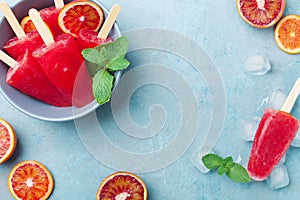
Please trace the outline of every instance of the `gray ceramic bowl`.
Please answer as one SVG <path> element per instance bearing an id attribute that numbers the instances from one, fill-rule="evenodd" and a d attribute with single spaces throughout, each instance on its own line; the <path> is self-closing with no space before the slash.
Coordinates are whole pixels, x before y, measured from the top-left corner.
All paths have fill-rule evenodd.
<path id="1" fill-rule="evenodd" d="M 55 107 L 44 103 L 24 94 L 10 86 L 5 82 L 8 66 L 1 62 L 0 63 L 0 91 L 9 102 L 15 107 L 21 111 L 35 118 L 48 121 L 66 121 L 75 119 L 83 116 L 91 112 L 96 109 L 99 105 L 95 100 L 86 106 L 81 108 L 71 107 L 59 108 L 61 107 Z M 12 8 L 15 14 L 19 20 L 26 16 L 30 8 L 35 8 L 39 10 L 46 7 L 54 6 L 53 0 L 45 0 L 41 1 L 31 0 L 22 0 L 15 4 Z M 4 45 L 7 40 L 14 36 L 11 28 L 5 19 L 2 19 L 0 23 L 0 48 Z M 114 39 L 120 36 L 120 31 L 117 24 L 115 24 L 110 34 Z M 115 72 L 115 85 L 117 84 L 121 76 L 121 72 Z M 95 1 L 97 3 L 101 6 L 106 16 L 108 14 L 108 10 L 99 2 Z M 65 1 L 65 3 L 70 2 L 70 0 Z"/>

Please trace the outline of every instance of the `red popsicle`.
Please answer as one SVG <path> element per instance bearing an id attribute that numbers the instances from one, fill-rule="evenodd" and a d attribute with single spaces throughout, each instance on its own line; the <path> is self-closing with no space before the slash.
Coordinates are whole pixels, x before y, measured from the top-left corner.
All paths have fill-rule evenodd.
<path id="1" fill-rule="evenodd" d="M 17 37 L 15 37 L 9 40 L 3 47 L 9 54 L 12 57 L 16 60 L 21 56 L 24 54 L 27 49 L 31 52 L 41 45 L 42 43 L 43 45 L 43 41 L 38 33 L 35 31 L 26 35 L 18 21 L 6 2 L 0 2 L 0 8 Z"/>
<path id="2" fill-rule="evenodd" d="M 300 77 L 296 83 L 281 110 L 275 110 L 270 108 L 266 109 L 258 127 L 252 147 L 250 157 L 248 164 L 248 171 L 252 179 L 259 181 L 265 180 L 280 161 L 287 151 L 295 136 L 298 130 L 299 126 L 299 121 L 291 115 L 289 113 L 292 109 L 300 91 Z"/>
<path id="3" fill-rule="evenodd" d="M 63 33 L 63 32 L 59 26 L 58 23 L 58 16 L 61 9 L 59 9 L 55 7 L 48 7 L 50 8 L 45 8 L 41 10 L 40 11 L 41 16 L 44 22 L 47 24 L 51 31 L 54 36 L 55 37 Z"/>
<path id="4" fill-rule="evenodd" d="M 52 105 L 60 107 L 64 107 L 71 106 L 71 102 L 66 99 L 56 88 L 49 80 L 44 73 L 41 68 L 31 55 L 27 49 L 24 55 L 20 57 L 17 61 L 5 54 L 4 52 L 0 51 L 0 59 L 4 62 L 11 67 L 7 72 L 6 81 L 8 84 L 12 86 L 26 94 L 44 102 Z"/>
<path id="5" fill-rule="evenodd" d="M 111 29 L 116 20 L 118 15 L 119 15 L 121 9 L 120 5 L 116 4 L 112 7 L 112 8 L 105 21 L 99 33 L 97 33 L 93 31 L 82 30 L 79 32 L 78 39 L 78 43 L 80 48 L 80 52 L 86 48 L 93 48 L 99 45 L 104 44 L 110 42 L 112 42 L 112 39 L 108 36 Z"/>
<path id="6" fill-rule="evenodd" d="M 44 43 L 37 31 L 32 31 L 28 33 L 27 33 L 25 37 L 20 38 L 14 37 L 12 38 L 8 41 L 6 43 L 3 47 L 12 58 L 17 59 L 24 54 L 27 49 L 30 52 L 32 52 Z"/>
<path id="7" fill-rule="evenodd" d="M 113 38 L 108 37 L 105 39 L 98 38 L 98 33 L 94 31 L 90 30 L 86 30 L 82 29 L 83 30 L 80 30 L 77 41 L 78 41 L 78 43 L 80 50 L 81 51 L 87 48 L 93 48 L 99 45 L 114 41 L 111 39 Z"/>
<path id="8" fill-rule="evenodd" d="M 37 10 L 33 9 L 30 9 L 29 14 L 33 22 L 43 39 L 46 44 L 35 50 L 32 54 L 33 56 L 42 67 L 43 70 L 47 76 L 61 93 L 63 93 L 75 106 L 80 107 L 84 106 L 90 102 L 94 99 L 92 91 L 92 81 L 88 71 L 84 63 L 84 60 L 79 51 L 77 43 L 71 34 L 62 34 L 58 36 L 55 40 L 51 37 L 51 34 L 43 22 Z M 78 80 L 86 80 L 81 82 L 80 87 L 77 85 Z M 74 96 L 74 90 L 80 90 L 80 92 L 76 92 Z"/>
<path id="9" fill-rule="evenodd" d="M 56 7 L 43 8 L 45 9 L 40 10 L 40 14 L 44 22 L 47 24 L 51 31 L 54 36 L 55 37 L 63 33 L 63 32 L 59 26 L 58 23 L 58 16 L 61 9 L 63 8 L 64 4 L 63 0 L 54 0 L 55 6 Z"/>

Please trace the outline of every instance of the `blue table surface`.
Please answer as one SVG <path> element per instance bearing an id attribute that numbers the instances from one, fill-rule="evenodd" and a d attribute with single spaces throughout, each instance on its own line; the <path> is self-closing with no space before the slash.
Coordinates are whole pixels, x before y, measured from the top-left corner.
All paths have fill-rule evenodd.
<path id="1" fill-rule="evenodd" d="M 142 1 L 134 0 L 123 0 L 115 1 L 101 0 L 108 9 L 115 3 L 119 3 L 123 7 L 117 21 L 122 32 L 143 28 L 153 27 L 175 31 L 195 41 L 207 54 L 215 64 L 225 89 L 226 100 L 219 103 L 227 106 L 221 136 L 213 150 L 223 156 L 232 155 L 235 160 L 239 155 L 246 161 L 252 144 L 243 141 L 240 136 L 240 120 L 262 115 L 264 106 L 263 100 L 278 88 L 288 93 L 294 82 L 300 74 L 299 65 L 299 55 L 288 55 L 277 48 L 273 35 L 273 28 L 265 29 L 257 29 L 248 25 L 239 17 L 236 7 L 235 1 L 187 0 L 146 0 Z M 271 190 L 265 182 L 253 182 L 249 184 L 240 184 L 232 182 L 226 176 L 220 177 L 214 173 L 202 174 L 192 161 L 192 156 L 200 147 L 206 134 L 208 121 L 204 118 L 210 111 L 210 96 L 202 77 L 195 73 L 193 66 L 182 61 L 171 53 L 161 52 L 157 50 L 140 50 L 132 53 L 129 58 L 132 63 L 131 69 L 136 66 L 148 63 L 160 63 L 180 73 L 187 81 L 196 94 L 199 104 L 198 109 L 200 120 L 197 134 L 185 152 L 174 162 L 170 163 L 163 168 L 148 172 L 141 170 L 138 174 L 146 183 L 149 194 L 149 200 L 189 200 L 212 199 L 298 199 L 300 184 L 300 150 L 293 147 L 287 152 L 286 166 L 289 172 L 290 180 L 289 186 L 279 190 Z M 74 121 L 56 123 L 43 121 L 30 117 L 17 110 L 0 94 L 0 117 L 10 122 L 17 133 L 18 141 L 16 151 L 11 159 L 5 163 L 0 165 L 0 199 L 13 199 L 7 187 L 7 176 L 14 165 L 23 160 L 38 160 L 47 166 L 52 173 L 55 181 L 55 187 L 50 199 L 57 200 L 65 200 L 69 199 L 86 200 L 94 199 L 101 180 L 113 172 L 127 169 L 104 162 L 88 150 L 85 143 L 80 140 L 89 129 L 79 133 Z M 171 92 L 158 85 L 149 84 L 138 89 L 133 95 L 130 101 L 130 111 L 133 120 L 142 127 L 152 121 L 147 113 L 152 104 L 161 104 L 167 112 L 168 119 L 165 124 L 165 129 L 152 138 L 135 139 L 123 136 L 123 132 L 114 123 L 109 103 L 97 109 L 97 115 L 101 117 L 101 124 L 107 139 L 117 146 L 132 152 L 145 153 L 154 152 L 163 148 L 175 137 L 176 131 L 180 126 L 180 107 Z M 243 71 L 246 59 L 250 56 L 257 54 L 265 55 L 271 62 L 272 70 L 266 76 L 250 76 Z M 300 14 L 299 2 L 295 0 L 288 0 L 285 14 Z M 116 157 L 110 159 L 120 159 L 138 168 L 146 164 L 139 161 Z M 298 102 L 293 112 L 295 117 L 300 118 L 300 112 Z M 95 140 L 92 148 L 98 148 L 100 153 L 105 146 L 98 146 Z M 8 4 L 13 5 L 15 1 L 9 0 Z"/>

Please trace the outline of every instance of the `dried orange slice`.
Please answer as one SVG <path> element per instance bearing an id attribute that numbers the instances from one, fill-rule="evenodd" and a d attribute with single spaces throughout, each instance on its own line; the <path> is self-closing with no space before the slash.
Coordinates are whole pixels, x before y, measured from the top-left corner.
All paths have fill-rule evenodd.
<path id="1" fill-rule="evenodd" d="M 32 21 L 29 16 L 24 17 L 21 21 L 21 26 L 26 34 L 27 33 L 28 33 L 32 31 L 32 30 L 36 30 L 36 29 Z"/>
<path id="2" fill-rule="evenodd" d="M 136 175 L 128 172 L 119 172 L 112 174 L 105 178 L 102 182 L 99 188 L 97 193 L 96 200 L 108 200 L 112 199 L 125 200 L 146 200 L 147 198 L 147 191 L 145 183 Z"/>
<path id="3" fill-rule="evenodd" d="M 272 26 L 279 21 L 279 20 L 282 16 L 285 8 L 286 2 L 286 0 L 275 0 L 277 1 L 271 0 L 236 0 L 236 4 L 237 6 L 238 12 L 242 19 L 252 26 L 253 26 L 257 28 L 267 28 Z"/>
<path id="4" fill-rule="evenodd" d="M 22 200 L 46 200 L 50 195 L 53 189 L 53 185 L 54 185 L 52 176 L 48 169 L 42 164 L 36 161 L 23 161 L 15 166 L 11 171 L 9 175 L 8 182 L 8 186 L 11 193 L 15 199 Z"/>
<path id="5" fill-rule="evenodd" d="M 300 16 L 296 15 L 288 15 L 281 19 L 277 25 L 275 29 L 274 35 L 276 43 L 280 49 L 290 54 L 295 54 L 300 53 Z"/>
<path id="6" fill-rule="evenodd" d="M 103 11 L 100 6 L 93 2 L 89 1 L 74 1 L 65 5 L 60 12 L 58 18 L 58 23 L 60 27 L 65 33 L 69 33 L 76 37 L 78 36 L 80 29 L 98 31 L 102 24 L 104 20 L 104 15 Z"/>
<path id="7" fill-rule="evenodd" d="M 2 163 L 8 160 L 12 155 L 15 149 L 17 141 L 16 135 L 12 127 L 9 123 L 4 120 L 0 118 L 0 163 Z"/>

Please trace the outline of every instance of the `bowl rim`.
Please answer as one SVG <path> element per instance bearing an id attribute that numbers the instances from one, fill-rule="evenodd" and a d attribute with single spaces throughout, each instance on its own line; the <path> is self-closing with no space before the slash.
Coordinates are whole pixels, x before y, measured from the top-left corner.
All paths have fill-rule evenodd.
<path id="1" fill-rule="evenodd" d="M 95 99 L 87 105 L 82 108 L 77 108 L 73 106 L 67 107 L 62 107 L 62 109 L 68 109 L 70 114 L 69 116 L 57 117 L 48 117 L 44 115 L 34 113 L 20 106 L 11 98 L 7 95 L 4 89 L 3 89 L 0 84 L 0 91 L 1 93 L 8 102 L 20 111 L 27 115 L 40 120 L 54 122 L 62 122 L 74 120 L 89 114 L 90 113 L 96 110 L 96 109 L 101 105 L 97 103 Z M 113 88 L 112 93 L 119 82 L 122 74 L 122 71 L 116 71 L 114 74 L 115 79 Z M 91 0 L 96 2 L 103 10 L 103 11 L 106 16 L 109 12 L 107 8 L 100 2 L 97 0 Z M 114 29 L 116 33 L 116 38 L 121 36 L 121 34 L 117 21 L 116 21 L 114 25 Z M 11 7 L 13 11 L 18 4 L 22 3 L 22 1 L 16 1 Z M 1 24 L 5 19 L 5 16 L 1 16 L 0 20 Z M 60 107 L 56 107 L 54 108 L 60 109 Z M 72 1 L 73 0 L 66 2 L 68 3 Z M 51 106 L 53 105 L 48 105 Z"/>

